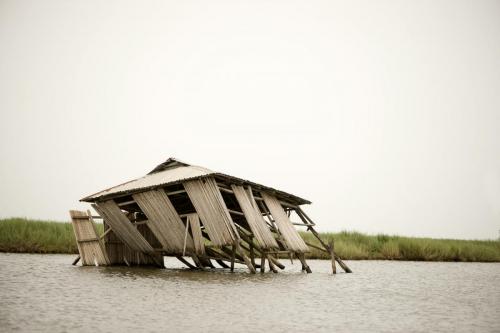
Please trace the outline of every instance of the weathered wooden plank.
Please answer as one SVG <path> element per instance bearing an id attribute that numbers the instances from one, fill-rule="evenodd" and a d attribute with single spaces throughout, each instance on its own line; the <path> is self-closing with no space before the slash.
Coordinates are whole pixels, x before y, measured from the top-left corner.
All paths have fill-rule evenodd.
<path id="1" fill-rule="evenodd" d="M 309 251 L 308 247 L 300 236 L 295 228 L 292 224 L 287 215 L 285 211 L 278 200 L 272 195 L 262 192 L 261 194 L 267 207 L 268 207 L 275 223 L 288 246 L 288 248 L 296 252 L 304 253 Z"/>
<path id="2" fill-rule="evenodd" d="M 81 260 L 82 260 L 82 265 L 109 265 L 110 263 L 109 259 L 106 254 L 104 247 L 98 235 L 90 213 L 79 211 L 71 210 L 70 214 L 77 244 Z M 76 264 L 77 260 L 73 263 Z"/>
<path id="3" fill-rule="evenodd" d="M 138 231 L 132 224 L 125 214 L 121 210 L 113 200 L 109 200 L 107 201 L 94 204 L 93 207 L 98 211 L 113 230 L 113 231 L 131 250 L 149 253 L 153 253 L 154 249 Z"/>
<path id="4" fill-rule="evenodd" d="M 262 216 L 262 214 L 258 208 L 250 189 L 250 191 L 246 191 L 243 186 L 233 185 L 231 187 L 247 221 L 254 236 L 258 244 L 263 248 L 269 249 L 270 248 L 278 248 L 278 245 Z"/>
<path id="5" fill-rule="evenodd" d="M 205 253 L 205 242 L 201 231 L 201 227 L 200 220 L 198 214 L 194 213 L 187 215 L 187 222 L 190 226 L 193 240 L 194 243 L 195 253 L 199 255 L 204 255 Z"/>
<path id="6" fill-rule="evenodd" d="M 185 231 L 186 227 L 182 221 L 167 195 L 163 189 L 159 189 L 135 194 L 132 196 L 148 219 L 148 225 L 151 230 L 163 247 L 163 250 L 169 254 L 174 254 L 178 255 L 182 254 L 186 251 L 190 253 L 194 251 L 193 239 Z"/>
<path id="7" fill-rule="evenodd" d="M 192 180 L 183 183 L 185 189 L 209 236 L 212 243 L 217 246 L 232 245 L 239 237 L 233 222 L 217 185 L 213 177 L 201 180 Z"/>

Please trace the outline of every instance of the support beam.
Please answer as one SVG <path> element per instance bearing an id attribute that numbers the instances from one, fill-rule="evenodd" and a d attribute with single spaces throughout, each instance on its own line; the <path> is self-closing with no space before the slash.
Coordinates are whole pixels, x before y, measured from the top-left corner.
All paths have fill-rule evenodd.
<path id="1" fill-rule="evenodd" d="M 250 239 L 252 241 L 249 244 L 249 249 L 250 259 L 253 266 L 255 267 L 255 260 L 254 245 L 252 239 Z"/>
<path id="2" fill-rule="evenodd" d="M 315 224 L 303 210 L 299 207 L 298 206 L 295 210 L 296 213 L 302 221 L 306 224 L 310 225 L 315 226 Z"/>
<path id="3" fill-rule="evenodd" d="M 285 269 L 285 266 L 277 259 L 273 256 L 269 254 L 267 255 L 267 259 L 273 262 L 273 264 L 282 270 Z M 257 255 L 261 255 L 262 253 L 262 249 L 256 245 L 254 243 L 253 247 L 257 253 Z M 243 244 L 240 244 L 241 247 L 247 251 L 250 251 L 250 248 Z M 255 264 L 255 259 L 253 263 L 252 263 L 254 267 L 258 268 L 261 265 Z M 247 242 L 248 242 L 243 236 L 242 238 Z"/>
<path id="4" fill-rule="evenodd" d="M 252 264 L 250 260 L 243 251 L 240 245 L 240 240 L 236 240 L 235 242 L 236 250 L 240 255 L 243 259 L 249 270 L 251 274 L 255 274 L 256 272 L 255 268 Z"/>
<path id="5" fill-rule="evenodd" d="M 216 262 L 223 268 L 230 268 L 230 266 L 228 266 L 228 265 L 224 263 L 224 261 L 220 259 L 216 259 Z"/>
<path id="6" fill-rule="evenodd" d="M 165 268 L 165 266 L 163 260 L 163 256 L 161 257 L 161 261 L 160 259 L 156 257 L 154 253 L 149 253 L 145 254 L 148 255 L 153 261 L 157 267 L 161 268 Z"/>
<path id="7" fill-rule="evenodd" d="M 303 271 L 305 270 L 308 274 L 312 272 L 305 259 L 305 257 L 304 253 L 297 253 L 297 257 L 298 257 L 302 265 L 302 269 Z"/>
<path id="8" fill-rule="evenodd" d="M 222 248 L 223 253 L 219 252 L 214 249 L 207 247 L 206 250 L 209 255 L 211 259 L 217 260 L 221 260 L 225 261 L 229 263 L 231 262 L 231 257 L 232 251 L 226 248 Z M 236 253 L 235 259 L 235 263 L 244 264 L 243 258 L 242 258 L 237 254 Z M 229 266 L 226 268 L 230 268 Z"/>
<path id="9" fill-rule="evenodd" d="M 194 265 L 193 265 L 186 260 L 181 256 L 176 256 L 176 258 L 191 269 L 196 269 L 198 268 Z"/>
<path id="10" fill-rule="evenodd" d="M 215 268 L 216 267 L 212 264 L 211 259 L 205 256 L 198 256 L 199 259 L 202 265 L 205 267 L 211 268 Z"/>
<path id="11" fill-rule="evenodd" d="M 193 254 L 192 253 L 192 257 L 193 261 L 197 267 L 198 268 L 202 270 L 204 270 L 204 266 L 200 260 L 197 255 Z"/>
<path id="12" fill-rule="evenodd" d="M 330 250 L 331 263 L 332 267 L 332 274 L 336 274 L 335 254 L 334 251 L 334 244 L 333 240 L 330 240 L 328 245 Z"/>
<path id="13" fill-rule="evenodd" d="M 236 253 L 236 245 L 235 243 L 232 247 L 231 260 L 231 264 L 230 269 L 232 273 L 234 270 L 234 264 Z"/>
<path id="14" fill-rule="evenodd" d="M 324 248 L 325 250 L 325 252 L 330 253 L 330 250 L 327 244 L 325 244 L 323 240 L 319 237 L 319 235 L 313 227 L 314 226 L 310 226 L 309 225 L 308 230 L 312 232 L 315 237 L 316 237 Z M 346 273 L 352 273 L 352 271 L 338 256 L 334 254 L 334 257 L 341 267 Z"/>
<path id="15" fill-rule="evenodd" d="M 270 270 L 274 273 L 278 273 L 278 272 L 275 265 L 274 265 L 273 261 L 269 259 L 269 256 L 267 256 L 269 266 Z"/>
<path id="16" fill-rule="evenodd" d="M 249 231 L 237 224 L 235 224 L 240 230 L 241 231 L 239 234 L 242 239 L 250 245 L 252 245 L 255 250 L 262 254 L 265 251 L 260 247 L 257 244 L 253 243 L 252 237 L 249 235 L 251 234 Z M 280 263 L 278 259 L 274 258 L 272 255 L 268 255 L 268 260 L 272 260 L 274 264 L 283 270 L 286 267 L 281 263 Z M 251 248 L 248 248 L 242 244 L 240 244 L 241 247 L 250 252 Z M 252 262 L 253 266 L 256 267 L 255 262 Z"/>

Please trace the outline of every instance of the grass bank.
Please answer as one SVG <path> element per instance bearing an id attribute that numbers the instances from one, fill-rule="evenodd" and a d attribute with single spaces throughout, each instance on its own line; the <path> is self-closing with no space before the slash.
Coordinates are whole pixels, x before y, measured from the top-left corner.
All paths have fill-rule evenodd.
<path id="1" fill-rule="evenodd" d="M 326 243 L 330 239 L 334 239 L 335 252 L 342 258 L 354 260 L 368 259 L 373 260 L 399 260 L 422 261 L 452 261 L 475 262 L 500 262 L 500 241 L 439 239 L 392 236 L 382 234 L 376 235 L 367 235 L 356 232 L 348 232 L 344 231 L 339 233 L 321 233 L 321 237 Z M 327 259 L 328 257 L 324 252 L 311 248 L 310 258 L 318 258 Z M 306 242 L 319 245 L 317 241 L 311 233 L 301 233 Z"/>
<path id="2" fill-rule="evenodd" d="M 20 218 L 10 218 L 8 219 L 0 219 L 0 252 L 44 253 L 78 253 L 73 229 L 71 223 L 63 223 L 51 221 L 31 220 Z M 102 232 L 102 224 L 96 224 L 100 232 Z"/>
<path id="3" fill-rule="evenodd" d="M 330 238 L 334 239 L 336 252 L 341 257 L 348 260 L 371 259 L 440 261 L 500 262 L 500 241 L 455 240 L 405 237 L 382 235 L 367 235 L 356 232 L 342 232 L 338 233 L 322 233 L 321 236 L 327 243 Z M 18 218 L 0 219 L 0 252 L 51 253 L 77 253 L 77 249 L 71 223 L 62 223 L 50 221 L 37 221 Z M 328 259 L 326 254 L 313 248 L 308 258 Z M 301 233 L 305 240 L 310 243 L 319 245 L 318 241 L 309 233 Z M 102 233 L 102 224 L 97 224 L 98 230 Z"/>

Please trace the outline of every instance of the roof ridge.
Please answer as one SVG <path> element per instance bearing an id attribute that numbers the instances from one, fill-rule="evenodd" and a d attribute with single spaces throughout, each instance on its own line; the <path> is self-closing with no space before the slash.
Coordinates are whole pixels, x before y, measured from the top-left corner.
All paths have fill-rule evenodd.
<path id="1" fill-rule="evenodd" d="M 174 157 L 169 157 L 165 162 L 161 163 L 155 167 L 152 171 L 151 171 L 146 175 L 152 174 L 166 170 L 183 166 L 191 166 L 193 165 L 184 162 Z"/>

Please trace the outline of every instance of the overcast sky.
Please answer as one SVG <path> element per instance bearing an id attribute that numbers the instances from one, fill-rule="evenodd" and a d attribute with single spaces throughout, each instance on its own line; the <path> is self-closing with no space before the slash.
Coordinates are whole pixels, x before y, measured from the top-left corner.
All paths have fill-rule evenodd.
<path id="1" fill-rule="evenodd" d="M 169 156 L 288 191 L 311 200 L 314 204 L 304 208 L 323 231 L 357 230 L 362 232 L 457 238 L 497 238 L 500 227 L 500 2 L 463 0 L 391 1 L 144 1 L 0 0 L 0 217 L 18 216 L 42 219 L 68 220 L 68 209 L 89 208 L 78 200 L 86 195 L 143 175 Z"/>

